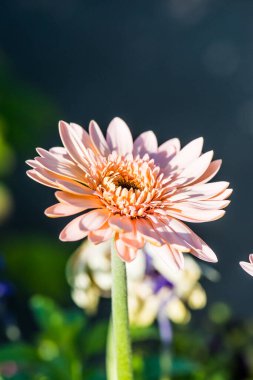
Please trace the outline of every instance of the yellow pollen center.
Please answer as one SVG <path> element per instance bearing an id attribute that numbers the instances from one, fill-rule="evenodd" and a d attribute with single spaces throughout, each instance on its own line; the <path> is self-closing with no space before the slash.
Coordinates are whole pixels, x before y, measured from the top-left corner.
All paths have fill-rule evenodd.
<path id="1" fill-rule="evenodd" d="M 158 200 L 157 198 L 158 194 L 161 190 L 162 184 L 162 177 L 160 174 L 160 169 L 156 166 L 154 164 L 153 160 L 135 159 L 128 160 L 118 156 L 115 160 L 108 160 L 106 165 L 100 173 L 100 180 L 97 189 L 106 205 L 111 211 L 116 214 L 127 215 L 131 217 L 140 217 L 145 216 L 147 212 L 151 212 Z"/>

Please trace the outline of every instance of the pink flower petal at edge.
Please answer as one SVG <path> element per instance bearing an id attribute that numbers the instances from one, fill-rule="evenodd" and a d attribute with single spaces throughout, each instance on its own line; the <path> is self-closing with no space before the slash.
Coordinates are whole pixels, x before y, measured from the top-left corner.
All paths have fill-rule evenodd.
<path id="1" fill-rule="evenodd" d="M 82 207 L 77 207 L 67 204 L 58 203 L 49 207 L 45 210 L 45 215 L 51 218 L 55 218 L 73 215 L 81 212 L 86 210 L 86 208 Z"/>
<path id="2" fill-rule="evenodd" d="M 242 261 L 239 263 L 243 270 L 247 272 L 249 275 L 253 276 L 253 254 L 250 254 L 249 257 L 249 262 L 246 262 Z"/>
<path id="3" fill-rule="evenodd" d="M 104 206 L 98 197 L 96 197 L 92 195 L 80 195 L 70 194 L 62 191 L 58 191 L 54 193 L 58 201 L 72 205 L 72 206 L 88 208 L 103 208 Z"/>
<path id="4" fill-rule="evenodd" d="M 99 244 L 112 238 L 113 236 L 113 232 L 108 223 L 105 223 L 101 228 L 95 231 L 90 231 L 88 235 L 89 240 L 94 244 Z"/>
<path id="5" fill-rule="evenodd" d="M 61 241 L 77 241 L 82 239 L 86 237 L 87 236 L 89 231 L 87 229 L 83 229 L 80 222 L 84 216 L 85 215 L 80 215 L 69 223 L 61 232 L 59 237 Z"/>
<path id="6" fill-rule="evenodd" d="M 120 238 L 116 235 L 115 240 L 115 244 L 116 250 L 119 255 L 123 261 L 130 262 L 134 260 L 136 256 L 138 251 L 136 248 L 130 247 L 124 244 Z"/>
<path id="7" fill-rule="evenodd" d="M 95 121 L 91 121 L 89 127 L 89 131 L 91 138 L 92 141 L 94 145 L 102 155 L 106 156 L 107 155 L 110 153 L 110 150 L 108 145 L 103 135 L 101 130 L 98 125 Z"/>
<path id="8" fill-rule="evenodd" d="M 119 232 L 119 231 L 132 232 L 133 230 L 133 224 L 130 218 L 116 214 L 117 215 L 112 215 L 109 220 L 109 225 L 115 230 Z"/>
<path id="9" fill-rule="evenodd" d="M 157 140 L 156 137 L 152 131 L 142 133 L 134 142 L 133 149 L 133 155 L 135 156 L 139 155 L 142 156 L 147 153 L 149 154 L 157 152 L 158 146 Z"/>
<path id="10" fill-rule="evenodd" d="M 194 140 L 185 146 L 173 159 L 170 163 L 170 165 L 180 166 L 178 167 L 183 168 L 184 168 L 188 165 L 195 159 L 199 157 L 201 153 L 203 145 L 203 141 L 204 141 L 202 137 L 201 137 Z"/>
<path id="11" fill-rule="evenodd" d="M 110 215 L 109 211 L 106 209 L 96 209 L 85 214 L 81 220 L 81 226 L 88 231 L 98 230 L 99 228 L 103 226 L 103 225 L 108 219 Z"/>
<path id="12" fill-rule="evenodd" d="M 117 117 L 110 122 L 107 132 L 106 140 L 112 152 L 113 151 L 115 150 L 118 154 L 123 155 L 127 154 L 128 153 L 132 153 L 133 145 L 133 141 L 131 133 L 126 123 L 121 119 Z"/>
<path id="13" fill-rule="evenodd" d="M 183 252 L 178 251 L 172 247 L 168 245 L 164 245 L 160 247 L 158 247 L 149 244 L 148 247 L 144 247 L 144 252 L 147 252 L 153 259 L 157 259 L 158 258 L 165 266 L 174 268 L 176 270 L 180 270 L 184 268 L 184 257 L 182 253 Z"/>

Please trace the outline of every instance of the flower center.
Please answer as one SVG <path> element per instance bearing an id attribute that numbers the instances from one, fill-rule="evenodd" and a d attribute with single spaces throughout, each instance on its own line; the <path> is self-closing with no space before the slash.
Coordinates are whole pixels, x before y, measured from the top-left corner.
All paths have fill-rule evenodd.
<path id="1" fill-rule="evenodd" d="M 144 159 L 129 157 L 111 156 L 108 159 L 104 167 L 100 173 L 100 181 L 97 186 L 97 190 L 100 194 L 102 199 L 106 205 L 113 213 L 135 217 L 145 216 L 146 212 L 151 212 L 154 206 L 153 203 L 157 201 L 157 192 L 160 192 L 162 187 L 162 175 L 159 167 L 155 165 L 153 160 L 150 160 L 148 156 Z"/>

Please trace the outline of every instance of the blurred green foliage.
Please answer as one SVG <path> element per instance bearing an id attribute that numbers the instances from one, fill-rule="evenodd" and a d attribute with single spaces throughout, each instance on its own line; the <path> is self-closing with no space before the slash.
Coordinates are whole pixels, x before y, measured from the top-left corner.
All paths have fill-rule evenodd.
<path id="1" fill-rule="evenodd" d="M 253 321 L 235 323 L 231 316 L 227 319 L 217 323 L 212 317 L 215 310 L 221 309 L 221 304 L 215 304 L 210 309 L 206 321 L 197 327 L 189 325 L 174 328 L 174 340 L 171 349 L 160 345 L 157 327 L 132 329 L 132 336 L 134 348 L 133 361 L 136 380 L 226 380 L 239 379 L 248 380 L 253 379 L 253 368 L 251 359 L 253 350 Z M 107 320 L 99 320 L 95 323 L 76 308 L 65 310 L 56 305 L 52 299 L 41 296 L 32 296 L 30 305 L 39 330 L 31 342 L 21 341 L 7 344 L 0 349 L 0 367 L 3 379 L 18 380 L 105 380 L 104 353 L 106 345 L 107 327 Z M 242 366 L 241 359 L 245 361 Z"/>
<path id="2" fill-rule="evenodd" d="M 19 290 L 19 296 L 23 295 L 30 296 L 37 292 L 51 297 L 59 301 L 64 302 L 68 299 L 69 289 L 65 277 L 65 270 L 66 262 L 68 258 L 69 250 L 68 246 L 61 243 L 56 239 L 50 238 L 43 234 L 34 234 L 20 235 L 16 232 L 14 240 L 9 235 L 2 239 L 1 243 L 1 247 L 6 264 L 6 269 L 9 280 L 12 281 Z"/>

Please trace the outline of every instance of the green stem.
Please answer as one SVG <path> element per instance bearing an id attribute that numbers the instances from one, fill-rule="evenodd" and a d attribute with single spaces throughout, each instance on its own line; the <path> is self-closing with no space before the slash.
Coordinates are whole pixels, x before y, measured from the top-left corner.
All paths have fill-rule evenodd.
<path id="1" fill-rule="evenodd" d="M 114 343 L 115 349 L 115 359 L 117 371 L 117 380 L 133 380 L 132 363 L 131 346 L 130 342 L 129 325 L 128 313 L 127 292 L 126 269 L 125 264 L 119 257 L 116 251 L 114 239 L 113 238 L 111 251 L 112 255 L 112 306 L 113 328 Z"/>
<path id="2" fill-rule="evenodd" d="M 110 318 L 108 329 L 107 337 L 106 356 L 106 368 L 107 380 L 117 380 L 116 368 L 115 364 L 115 349 L 114 345 L 113 328 L 112 318 Z"/>

